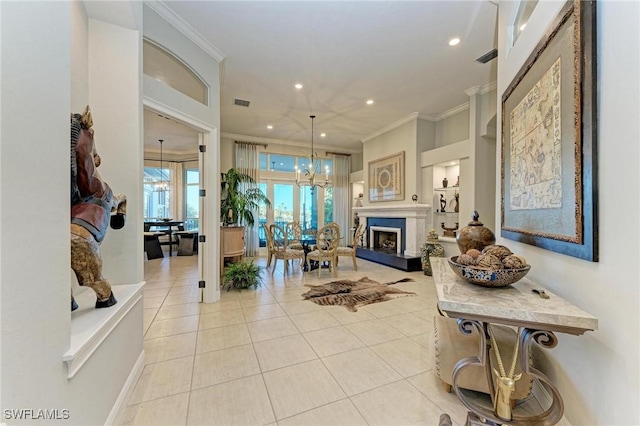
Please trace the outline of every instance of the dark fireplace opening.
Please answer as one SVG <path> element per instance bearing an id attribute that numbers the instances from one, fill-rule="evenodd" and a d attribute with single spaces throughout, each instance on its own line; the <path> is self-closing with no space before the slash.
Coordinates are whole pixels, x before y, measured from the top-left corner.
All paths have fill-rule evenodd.
<path id="1" fill-rule="evenodd" d="M 397 234 L 394 232 L 378 231 L 374 231 L 373 245 L 373 249 L 379 251 L 386 253 L 397 253 Z"/>

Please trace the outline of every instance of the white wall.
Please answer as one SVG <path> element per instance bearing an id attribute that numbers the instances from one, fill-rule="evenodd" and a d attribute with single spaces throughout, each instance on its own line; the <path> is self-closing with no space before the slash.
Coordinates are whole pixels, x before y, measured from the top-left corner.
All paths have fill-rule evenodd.
<path id="1" fill-rule="evenodd" d="M 469 138 L 469 110 L 467 108 L 459 112 L 443 119 L 436 123 L 436 143 L 435 147 L 440 147 L 465 140 Z"/>
<path id="2" fill-rule="evenodd" d="M 70 419 L 59 424 L 99 424 L 104 422 L 142 349 L 142 308 L 137 304 L 71 380 L 67 378 L 67 367 L 62 359 L 70 344 L 70 315 L 69 176 L 69 109 L 83 104 L 90 98 L 89 91 L 87 41 L 72 41 L 72 36 L 88 37 L 88 22 L 79 5 L 68 2 L 2 2 L 0 16 L 2 77 L 0 119 L 0 225 L 2 232 L 0 255 L 2 340 L 1 357 L 1 409 L 34 408 L 69 409 Z M 134 267 L 128 264 L 126 275 L 135 277 Z M 96 125 L 105 126 L 104 122 L 96 116 Z M 72 59 L 76 48 L 80 57 Z M 72 73 L 71 64 L 80 66 Z"/>
<path id="3" fill-rule="evenodd" d="M 602 1 L 597 3 L 598 86 L 598 209 L 600 262 L 593 263 L 499 238 L 499 243 L 507 245 L 515 252 L 525 256 L 532 267 L 529 277 L 598 318 L 600 330 L 577 337 L 560 334 L 558 347 L 544 352 L 546 364 L 542 367 L 557 385 L 564 399 L 566 416 L 573 425 L 640 425 L 639 406 L 639 361 L 638 338 L 640 334 L 638 273 L 635 268 L 640 257 L 638 215 L 640 201 L 638 187 L 639 133 L 640 102 L 638 94 L 640 69 L 639 51 L 640 2 Z M 498 79 L 499 98 L 542 36 L 564 3 L 560 2 L 539 2 L 526 28 L 511 51 L 505 53 L 506 30 L 516 2 L 501 2 L 499 14 L 499 50 Z M 500 195 L 500 150 L 498 145 L 496 172 L 496 193 Z M 499 199 L 495 208 L 500 211 Z M 498 218 L 494 229 L 499 229 Z"/>
<path id="4" fill-rule="evenodd" d="M 418 166 L 417 139 L 417 119 L 412 119 L 410 121 L 372 138 L 364 142 L 363 151 L 363 165 L 365 188 L 365 193 L 363 205 L 377 204 L 369 202 L 369 186 L 368 166 L 369 162 L 400 152 L 404 151 L 405 156 L 404 199 L 395 201 L 385 202 L 385 206 L 397 204 L 404 204 L 411 203 L 411 195 L 418 192 L 418 188 L 421 184 L 420 171 Z"/>

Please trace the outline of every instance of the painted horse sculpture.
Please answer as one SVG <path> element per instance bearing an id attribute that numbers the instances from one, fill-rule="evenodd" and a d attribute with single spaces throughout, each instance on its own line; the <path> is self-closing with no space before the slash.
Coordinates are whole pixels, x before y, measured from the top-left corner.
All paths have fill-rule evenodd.
<path id="1" fill-rule="evenodd" d="M 126 195 L 114 194 L 108 184 L 104 182 L 97 170 L 101 163 L 94 141 L 93 123 L 90 110 L 87 105 L 83 114 L 72 114 L 71 119 L 71 225 L 70 229 L 71 251 L 71 267 L 77 278 L 79 285 L 90 287 L 97 294 L 96 308 L 110 307 L 117 303 L 109 282 L 102 276 L 102 262 L 99 247 L 104 238 L 109 225 L 116 230 L 124 226 L 126 215 Z M 71 311 L 78 309 L 77 304 L 71 294 Z"/>

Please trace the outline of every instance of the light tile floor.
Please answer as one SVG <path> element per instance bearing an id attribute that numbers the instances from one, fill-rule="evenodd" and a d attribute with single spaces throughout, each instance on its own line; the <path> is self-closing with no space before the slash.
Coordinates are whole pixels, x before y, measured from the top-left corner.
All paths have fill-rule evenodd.
<path id="1" fill-rule="evenodd" d="M 342 262 L 337 270 L 340 279 L 358 279 L 365 276 L 380 282 L 394 281 L 408 276 L 415 281 L 395 285 L 417 294 L 363 307 L 353 314 L 342 307 L 324 307 L 301 299 L 306 285 L 330 282 L 334 277 L 326 270 L 319 279 L 316 272 L 303 274 L 296 264 L 285 278 L 282 263 L 263 272 L 264 283 L 259 289 L 222 291 L 220 303 L 200 304 L 197 283 L 197 256 L 177 257 L 150 260 L 145 263 L 144 313 L 145 367 L 118 419 L 121 425 L 437 425 L 441 414 L 447 412 L 457 426 L 464 424 L 467 411 L 454 394 L 447 394 L 432 369 L 432 319 L 437 304 L 433 280 L 419 272 L 408 273 L 358 259 L 359 271 L 353 271 L 351 262 Z M 256 263 L 265 266 L 265 259 L 256 259 Z"/>

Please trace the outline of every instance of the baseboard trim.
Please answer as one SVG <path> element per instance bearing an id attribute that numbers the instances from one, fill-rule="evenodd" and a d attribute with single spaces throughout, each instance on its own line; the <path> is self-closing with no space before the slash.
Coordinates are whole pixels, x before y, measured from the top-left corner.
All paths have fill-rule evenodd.
<path id="1" fill-rule="evenodd" d="M 143 350 L 135 363 L 112 408 L 105 422 L 105 426 L 113 425 L 125 407 L 125 402 L 133 390 L 141 375 L 144 368 L 144 350 Z"/>

